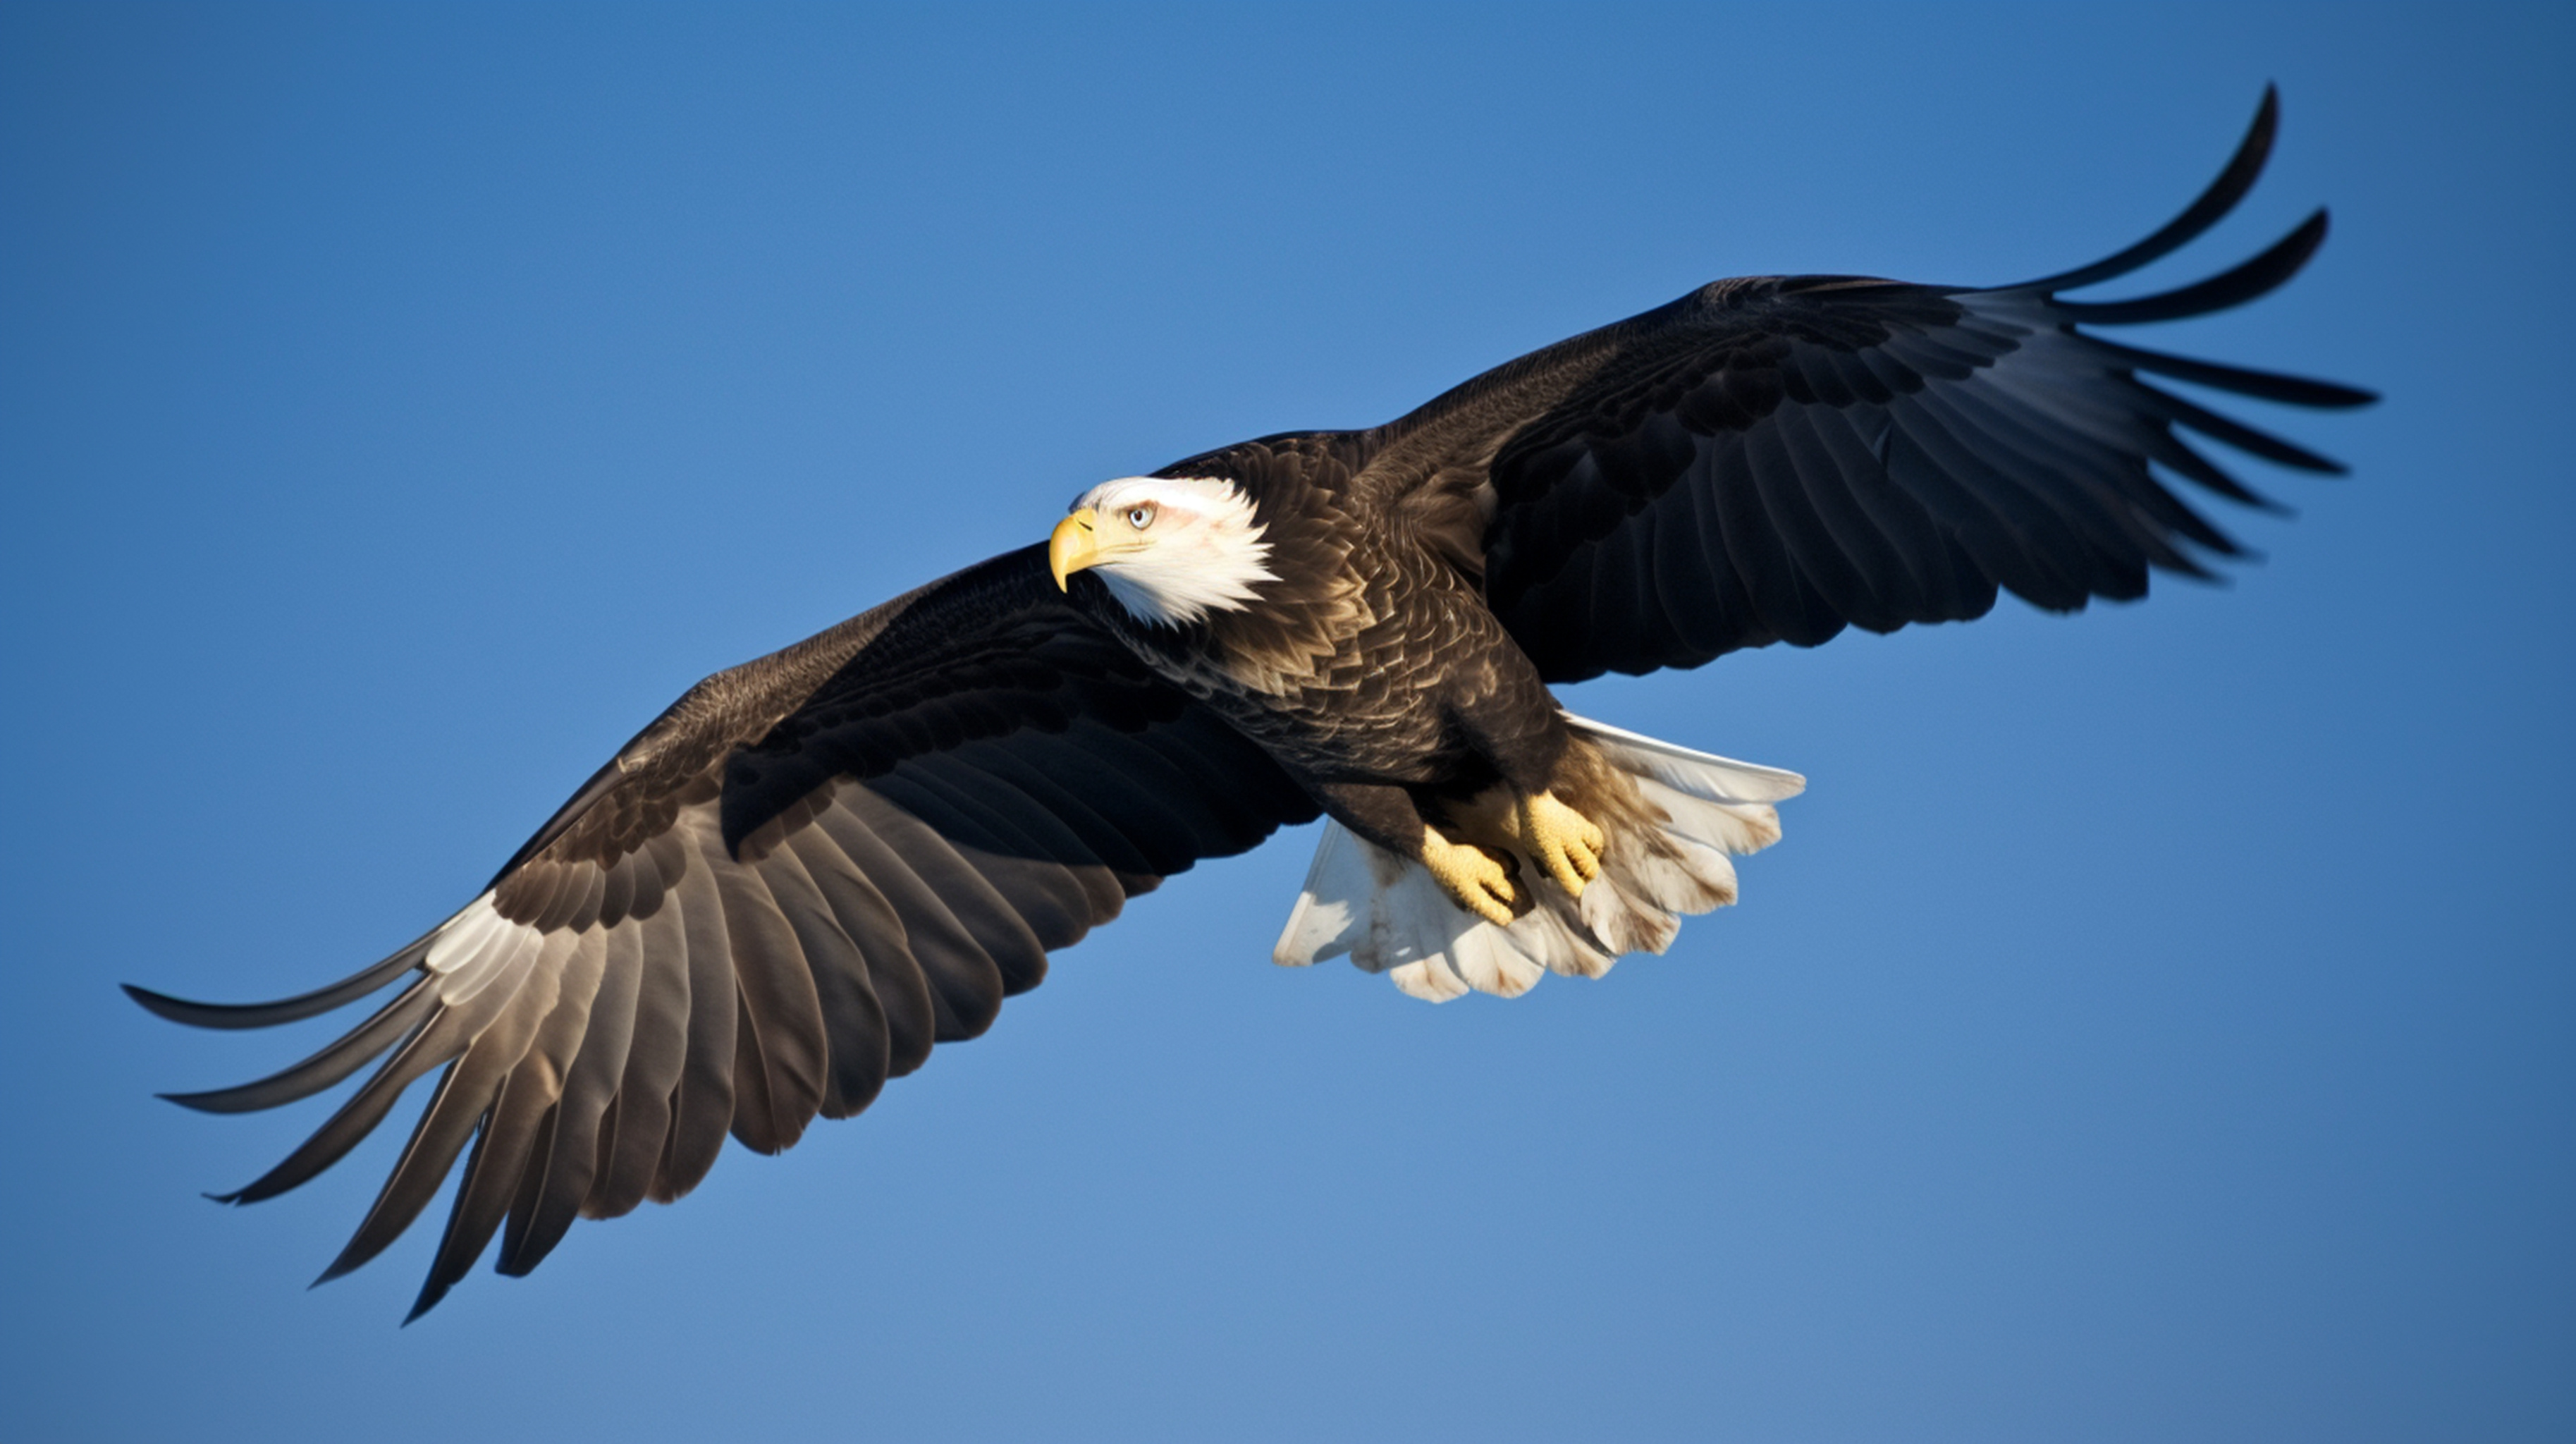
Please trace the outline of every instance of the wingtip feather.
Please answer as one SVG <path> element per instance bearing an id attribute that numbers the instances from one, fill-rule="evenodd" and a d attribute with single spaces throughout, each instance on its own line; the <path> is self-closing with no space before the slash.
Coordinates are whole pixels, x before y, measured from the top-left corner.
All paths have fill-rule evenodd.
<path id="1" fill-rule="evenodd" d="M 303 994 L 267 1002 L 244 1004 L 215 1004 L 184 999 L 128 983 L 119 985 L 134 1002 L 164 1019 L 189 1026 L 218 1030 L 235 1030 L 270 1027 L 315 1016 L 336 1009 L 376 991 L 419 963 L 438 930 L 433 930 L 402 949 L 342 980 Z"/>
<path id="2" fill-rule="evenodd" d="M 2321 208 L 2262 253 L 2221 273 L 2193 284 L 2141 297 L 2104 302 L 2052 301 L 2052 308 L 2064 318 L 2080 323 L 2107 325 L 2137 324 L 2194 317 L 2230 308 L 2262 296 L 2292 279 L 2320 249 L 2327 231 L 2326 214 Z"/>
<path id="3" fill-rule="evenodd" d="M 1995 289 L 2046 292 L 2077 289 L 2135 271 L 2191 242 L 2229 213 L 2253 187 L 2265 167 L 2277 132 L 2279 112 L 2278 88 L 2268 83 L 2252 124 L 2218 177 L 2178 215 L 2145 239 L 2102 260 L 2072 270 Z"/>
<path id="4" fill-rule="evenodd" d="M 402 1319 L 398 1327 L 407 1328 L 423 1317 L 443 1299 L 447 1291 L 443 1286 L 434 1290 L 426 1287 Z"/>

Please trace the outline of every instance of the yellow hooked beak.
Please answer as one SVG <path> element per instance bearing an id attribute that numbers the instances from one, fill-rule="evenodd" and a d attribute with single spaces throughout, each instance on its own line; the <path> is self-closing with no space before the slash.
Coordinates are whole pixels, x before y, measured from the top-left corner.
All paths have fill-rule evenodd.
<path id="1" fill-rule="evenodd" d="M 1096 538 L 1096 512 L 1087 507 L 1076 511 L 1064 518 L 1054 529 L 1049 542 L 1049 562 L 1053 577 L 1061 591 L 1068 588 L 1070 575 L 1096 564 L 1102 554 Z"/>

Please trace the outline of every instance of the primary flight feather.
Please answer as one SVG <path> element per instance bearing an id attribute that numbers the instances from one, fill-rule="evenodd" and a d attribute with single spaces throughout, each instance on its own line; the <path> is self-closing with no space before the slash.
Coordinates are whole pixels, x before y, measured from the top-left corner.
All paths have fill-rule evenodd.
<path id="1" fill-rule="evenodd" d="M 760 1153 L 788 1148 L 816 1116 L 851 1116 L 943 1042 L 975 1037 L 1068 946 L 1165 878 L 1322 814 L 1330 820 L 1274 956 L 1299 965 L 1342 954 L 1422 998 L 1522 993 L 1548 971 L 1598 977 L 1623 953 L 1664 950 L 1684 917 L 1734 901 L 1731 857 L 1776 839 L 1775 805 L 1803 780 L 1570 716 L 1548 689 L 1607 672 L 1696 666 L 1734 649 L 1982 616 L 2003 589 L 2052 611 L 2144 595 L 2152 568 L 2205 575 L 2197 556 L 2237 551 L 2167 480 L 2260 506 L 2263 501 L 2185 440 L 2188 432 L 2299 470 L 2339 468 L 2144 378 L 2318 408 L 2364 404 L 2361 390 L 2135 349 L 2083 329 L 2198 315 L 2258 297 L 2294 275 L 2325 236 L 2322 211 L 2257 257 L 2201 283 L 2137 299 L 2080 303 L 2060 294 L 2132 272 L 2200 236 L 2252 187 L 2275 133 L 2272 94 L 2219 180 L 2162 231 L 2099 264 L 2011 287 L 1966 289 L 1837 276 L 1736 278 L 1507 363 L 1376 429 L 1281 433 L 1087 491 L 1045 541 L 982 563 L 692 688 L 584 785 L 465 908 L 392 956 L 327 989 L 269 1004 L 209 1005 L 128 989 L 159 1015 L 208 1028 L 269 1027 L 401 989 L 336 1043 L 271 1078 L 175 1100 L 215 1113 L 275 1107 L 376 1069 L 300 1148 L 228 1201 L 272 1198 L 327 1169 L 381 1122 L 410 1083 L 437 1072 L 437 1087 L 374 1206 L 324 1278 L 361 1266 L 410 1226 L 467 1157 L 416 1318 L 499 1237 L 502 1273 L 534 1269 L 574 1221 L 686 1194 L 732 1137 Z"/>

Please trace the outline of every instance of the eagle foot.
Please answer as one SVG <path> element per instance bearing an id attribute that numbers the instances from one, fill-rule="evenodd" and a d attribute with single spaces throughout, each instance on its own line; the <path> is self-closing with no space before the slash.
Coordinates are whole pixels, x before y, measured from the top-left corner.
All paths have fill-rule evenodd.
<path id="1" fill-rule="evenodd" d="M 1435 828 L 1425 826 L 1422 861 L 1442 888 L 1460 905 L 1498 925 L 1508 926 L 1514 917 L 1514 903 L 1519 900 L 1509 859 L 1477 845 L 1451 842 Z"/>
<path id="2" fill-rule="evenodd" d="M 1579 898 L 1588 884 L 1600 875 L 1602 855 L 1606 849 L 1606 836 L 1602 829 L 1546 791 L 1519 799 L 1514 818 L 1515 837 L 1571 896 Z"/>

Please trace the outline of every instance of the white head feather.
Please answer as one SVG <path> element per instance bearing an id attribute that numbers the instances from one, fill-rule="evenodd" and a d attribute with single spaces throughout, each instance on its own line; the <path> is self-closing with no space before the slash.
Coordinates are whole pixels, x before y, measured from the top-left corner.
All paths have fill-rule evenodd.
<path id="1" fill-rule="evenodd" d="M 1201 621 L 1211 612 L 1245 610 L 1256 598 L 1255 583 L 1277 579 L 1266 563 L 1271 552 L 1252 502 L 1235 483 L 1223 479 L 1127 477 L 1105 482 L 1075 500 L 1072 510 L 1092 508 L 1105 555 L 1091 568 L 1132 616 L 1150 623 L 1179 626 Z"/>

